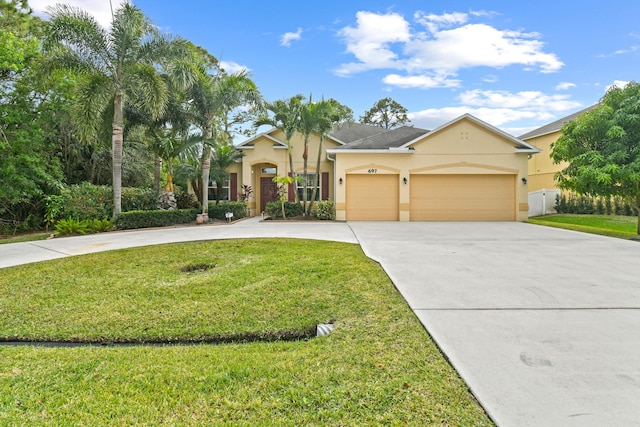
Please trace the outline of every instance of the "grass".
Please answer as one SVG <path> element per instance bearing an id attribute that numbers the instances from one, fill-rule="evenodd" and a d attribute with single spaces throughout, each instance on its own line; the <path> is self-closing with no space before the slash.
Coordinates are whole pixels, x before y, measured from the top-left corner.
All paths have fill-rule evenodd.
<path id="1" fill-rule="evenodd" d="M 638 218 L 627 216 L 601 215 L 556 214 L 532 218 L 528 219 L 530 223 L 567 229 L 589 233 L 602 235 L 626 239 L 638 238 L 637 230 Z"/>
<path id="2" fill-rule="evenodd" d="M 14 236 L 10 235 L 0 235 L 0 244 L 4 244 L 24 242 L 43 240 L 47 239 L 51 234 L 51 232 L 37 232 L 35 233 L 29 233 L 21 235 Z"/>
<path id="3" fill-rule="evenodd" d="M 218 336 L 265 335 L 301 329 L 334 319 L 336 328 L 332 335 L 302 341 L 237 343 L 218 345 L 48 348 L 0 346 L 0 425 L 232 425 L 236 426 L 361 425 L 492 425 L 457 373 L 451 368 L 380 267 L 364 256 L 359 246 L 342 243 L 295 240 L 258 239 L 203 242 L 128 249 L 3 269 L 0 278 L 0 337 L 5 339 L 122 341 L 131 340 L 192 340 Z"/>

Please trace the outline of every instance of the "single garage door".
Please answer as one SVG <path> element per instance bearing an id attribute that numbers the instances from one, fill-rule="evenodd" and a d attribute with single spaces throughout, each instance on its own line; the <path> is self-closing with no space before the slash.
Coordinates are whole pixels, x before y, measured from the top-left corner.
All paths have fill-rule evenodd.
<path id="1" fill-rule="evenodd" d="M 397 221 L 399 217 L 399 179 L 398 175 L 365 175 L 353 174 L 346 176 L 346 216 L 347 220 L 392 220 Z"/>
<path id="2" fill-rule="evenodd" d="M 412 221 L 418 220 L 499 221 L 515 221 L 515 175 L 501 175 L 481 174 L 479 175 L 412 175 L 410 183 L 410 199 L 411 205 L 410 216 Z"/>

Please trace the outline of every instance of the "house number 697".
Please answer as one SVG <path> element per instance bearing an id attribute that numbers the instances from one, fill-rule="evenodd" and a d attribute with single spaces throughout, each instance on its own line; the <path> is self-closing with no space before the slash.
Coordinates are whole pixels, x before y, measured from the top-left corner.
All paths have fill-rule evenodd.
<path id="1" fill-rule="evenodd" d="M 373 174 L 377 173 L 377 169 L 368 169 L 368 173 Z"/>

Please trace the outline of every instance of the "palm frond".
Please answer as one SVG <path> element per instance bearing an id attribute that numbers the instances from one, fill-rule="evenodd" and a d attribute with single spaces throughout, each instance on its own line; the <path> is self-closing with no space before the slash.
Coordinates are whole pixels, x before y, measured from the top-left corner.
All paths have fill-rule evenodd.
<path id="1" fill-rule="evenodd" d="M 129 101 L 138 107 L 145 109 L 149 112 L 150 116 L 154 119 L 160 116 L 165 110 L 168 100 L 168 91 L 166 83 L 160 75 L 151 64 L 137 63 L 130 67 L 125 75 L 125 92 L 129 97 Z"/>
<path id="2" fill-rule="evenodd" d="M 86 63 L 92 63 L 101 68 L 110 67 L 112 61 L 111 52 L 108 45 L 108 34 L 89 13 L 79 8 L 64 4 L 59 4 L 47 8 L 47 12 L 51 17 L 46 29 L 46 35 L 43 42 L 43 47 L 45 51 L 55 50 L 60 43 L 72 50 Z"/>
<path id="3" fill-rule="evenodd" d="M 115 88 L 111 79 L 107 75 L 99 73 L 83 74 L 78 80 L 76 88 L 76 98 L 73 108 L 75 120 L 79 134 L 80 139 L 86 141 L 96 137 L 100 132 L 103 122 L 103 116 L 107 110 L 112 109 Z"/>

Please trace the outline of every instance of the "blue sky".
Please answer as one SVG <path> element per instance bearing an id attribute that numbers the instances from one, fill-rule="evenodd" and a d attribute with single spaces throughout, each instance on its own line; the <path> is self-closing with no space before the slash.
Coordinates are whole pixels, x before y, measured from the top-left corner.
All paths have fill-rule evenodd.
<path id="1" fill-rule="evenodd" d="M 510 1 L 399 1 L 361 0 L 312 2 L 300 1 L 183 1 L 133 0 L 163 31 L 182 36 L 203 47 L 227 64 L 227 69 L 247 68 L 268 101 L 300 94 L 334 98 L 353 109 L 357 119 L 379 99 L 389 96 L 407 107 L 414 126 L 432 129 L 464 113 L 470 113 L 495 126 L 516 136 L 596 103 L 611 84 L 639 80 L 640 50 L 640 2 L 636 0 L 595 1 L 541 0 L 526 3 Z M 107 26 L 110 18 L 109 3 L 102 0 L 73 0 L 68 2 L 90 11 Z M 30 0 L 30 4 L 38 14 L 54 1 Z M 115 8 L 122 0 L 112 0 Z"/>

